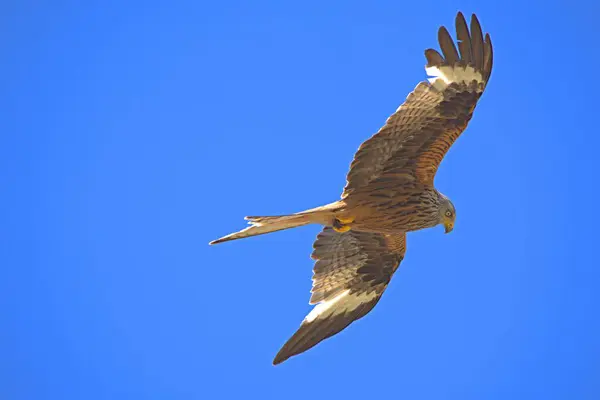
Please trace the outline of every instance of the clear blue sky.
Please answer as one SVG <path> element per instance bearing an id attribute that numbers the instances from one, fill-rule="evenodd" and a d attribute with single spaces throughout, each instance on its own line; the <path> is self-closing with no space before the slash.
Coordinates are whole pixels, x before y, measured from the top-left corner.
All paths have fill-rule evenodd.
<path id="1" fill-rule="evenodd" d="M 304 399 L 309 398 L 474 399 L 600 399 L 600 263 L 598 259 L 599 199 L 597 158 L 600 79 L 598 2 L 455 1 L 411 2 L 148 2 L 7 2 L 0 17 L 0 186 L 2 190 L 0 308 L 0 398 L 9 400 L 82 399 Z M 423 49 L 436 45 L 438 25 L 452 25 L 457 11 L 476 12 L 495 45 L 495 70 L 468 130 L 446 156 L 436 180 L 437 187 L 454 200 L 458 217 L 453 234 L 444 235 L 441 228 L 409 234 L 407 256 L 379 305 L 366 318 L 306 353 L 274 368 L 271 359 L 309 311 L 312 243 L 319 227 L 313 226 L 211 247 L 206 242 L 244 226 L 243 215 L 289 213 L 335 200 L 341 192 L 350 161 L 359 144 L 375 132 L 425 75 Z"/>

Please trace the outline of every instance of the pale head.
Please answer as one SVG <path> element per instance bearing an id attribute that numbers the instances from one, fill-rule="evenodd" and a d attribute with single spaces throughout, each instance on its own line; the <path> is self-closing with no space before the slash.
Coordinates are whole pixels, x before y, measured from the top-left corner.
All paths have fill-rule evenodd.
<path id="1" fill-rule="evenodd" d="M 439 218 L 439 223 L 443 225 L 445 229 L 445 233 L 448 233 L 452 231 L 454 226 L 456 215 L 456 211 L 454 206 L 450 200 L 447 197 L 440 193 Z"/>

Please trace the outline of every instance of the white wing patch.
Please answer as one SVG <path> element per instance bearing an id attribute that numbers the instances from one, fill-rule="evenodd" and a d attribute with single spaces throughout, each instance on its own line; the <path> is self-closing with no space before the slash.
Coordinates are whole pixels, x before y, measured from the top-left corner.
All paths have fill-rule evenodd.
<path id="1" fill-rule="evenodd" d="M 303 322 L 308 323 L 312 322 L 318 318 L 326 318 L 336 314 L 341 314 L 355 309 L 360 305 L 371 300 L 378 296 L 375 290 L 368 292 L 350 294 L 350 289 L 348 289 L 328 300 L 322 302 L 315 306 L 305 318 Z"/>
<path id="2" fill-rule="evenodd" d="M 427 79 L 432 85 L 434 87 L 439 90 L 444 90 L 449 85 L 454 82 L 463 82 L 468 83 L 474 80 L 479 83 L 484 82 L 481 72 L 477 71 L 471 66 L 467 66 L 464 68 L 458 65 L 453 66 L 445 65 L 440 67 L 434 66 L 425 68 L 427 75 L 432 77 Z"/>

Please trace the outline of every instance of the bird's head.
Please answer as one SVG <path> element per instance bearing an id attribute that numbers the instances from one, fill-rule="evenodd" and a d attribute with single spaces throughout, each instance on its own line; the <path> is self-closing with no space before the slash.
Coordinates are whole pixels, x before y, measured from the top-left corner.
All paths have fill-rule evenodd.
<path id="1" fill-rule="evenodd" d="M 446 197 L 442 195 L 441 198 L 439 211 L 440 213 L 439 215 L 440 221 L 439 223 L 443 225 L 445 229 L 445 233 L 448 233 L 452 231 L 454 226 L 456 215 L 456 211 L 454 206 L 450 200 Z"/>

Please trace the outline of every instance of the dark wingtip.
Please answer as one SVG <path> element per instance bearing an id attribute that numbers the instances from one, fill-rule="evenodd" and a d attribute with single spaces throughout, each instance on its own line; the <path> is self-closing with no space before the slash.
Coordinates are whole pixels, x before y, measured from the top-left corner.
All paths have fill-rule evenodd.
<path id="1" fill-rule="evenodd" d="M 463 22 L 465 26 L 468 26 L 466 22 L 466 19 L 464 15 L 461 11 L 458 11 L 455 20 L 455 25 L 463 24 Z"/>
<path id="2" fill-rule="evenodd" d="M 275 366 L 280 364 L 287 360 L 292 355 L 286 355 L 284 352 L 283 355 L 281 350 L 275 357 L 272 362 L 272 365 Z"/>
<path id="3" fill-rule="evenodd" d="M 456 16 L 455 20 L 455 24 L 457 25 L 459 24 L 463 24 L 463 22 L 465 26 L 467 26 L 466 19 L 463 13 L 459 11 Z"/>
<path id="4" fill-rule="evenodd" d="M 467 65 L 472 64 L 471 47 L 471 42 L 469 29 L 463 14 L 459 12 L 456 17 L 455 21 L 456 29 L 457 42 L 459 49 L 462 62 Z"/>
<path id="5" fill-rule="evenodd" d="M 481 26 L 480 22 L 479 22 L 478 18 L 475 13 L 472 13 L 471 18 L 471 20 L 476 22 L 477 24 L 477 25 Z"/>
<path id="6" fill-rule="evenodd" d="M 428 49 L 426 50 L 425 51 L 425 56 L 427 61 L 427 65 L 428 67 L 435 66 L 439 66 L 443 65 L 445 61 L 443 57 L 436 50 L 432 49 Z"/>
<path id="7" fill-rule="evenodd" d="M 483 35 L 481 25 L 476 15 L 472 14 L 471 22 L 470 27 L 471 31 L 471 35 L 472 55 L 476 70 L 483 71 L 484 66 L 483 63 L 484 54 L 483 43 Z"/>
<path id="8" fill-rule="evenodd" d="M 441 52 L 431 49 L 425 50 L 425 56 L 427 60 L 427 67 L 446 65 L 453 65 L 457 63 L 464 67 L 471 66 L 477 71 L 481 72 L 485 84 L 490 77 L 493 64 L 493 50 L 490 37 L 488 33 L 484 35 L 478 17 L 474 14 L 471 15 L 470 25 L 468 24 L 463 13 L 458 11 L 455 19 L 457 39 L 455 43 L 446 27 L 441 26 L 438 31 L 438 40 Z"/>
<path id="9" fill-rule="evenodd" d="M 490 78 L 493 67 L 493 47 L 490 35 L 487 32 L 485 36 L 484 47 L 484 69 L 485 73 L 486 81 Z"/>
<path id="10" fill-rule="evenodd" d="M 441 26 L 438 31 L 438 41 L 443 54 L 445 60 L 449 65 L 453 65 L 459 61 L 459 55 L 453 40 L 445 26 Z"/>

